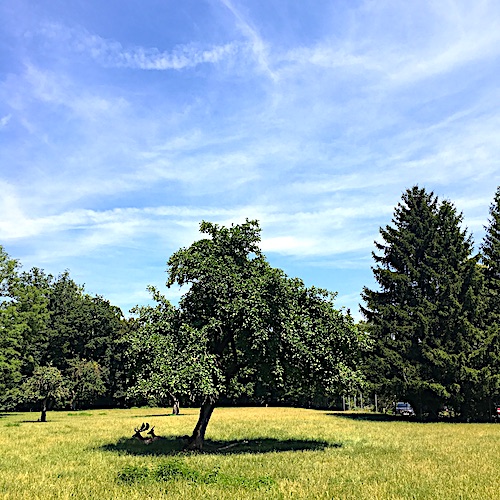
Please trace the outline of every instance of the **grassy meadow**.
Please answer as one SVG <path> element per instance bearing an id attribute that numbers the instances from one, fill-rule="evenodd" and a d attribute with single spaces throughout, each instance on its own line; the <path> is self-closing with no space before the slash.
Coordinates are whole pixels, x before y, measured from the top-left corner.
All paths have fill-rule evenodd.
<path id="1" fill-rule="evenodd" d="M 383 421 L 368 413 L 345 414 L 311 409 L 264 408 L 216 408 L 207 431 L 206 451 L 202 454 L 182 452 L 182 441 L 176 438 L 191 432 L 197 417 L 197 409 L 183 409 L 180 416 L 169 416 L 166 409 L 101 410 L 78 412 L 48 412 L 48 423 L 38 423 L 38 413 L 14 413 L 0 415 L 0 499 L 113 499 L 212 498 L 216 499 L 277 498 L 344 499 L 494 499 L 500 493 L 500 424 L 457 424 L 441 423 L 423 424 L 406 421 Z M 144 420 L 155 426 L 155 433 L 166 438 L 147 446 L 129 437 Z"/>

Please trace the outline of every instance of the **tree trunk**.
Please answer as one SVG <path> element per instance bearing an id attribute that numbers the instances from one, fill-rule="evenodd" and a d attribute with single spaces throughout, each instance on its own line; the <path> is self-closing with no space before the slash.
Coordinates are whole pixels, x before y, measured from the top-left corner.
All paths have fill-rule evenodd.
<path id="1" fill-rule="evenodd" d="M 205 433 L 207 427 L 213 411 L 215 407 L 216 401 L 215 397 L 209 396 L 204 401 L 201 407 L 198 421 L 193 431 L 192 435 L 189 439 L 185 449 L 190 450 L 196 450 L 201 451 L 203 448 Z"/>
<path id="2" fill-rule="evenodd" d="M 46 422 L 47 406 L 47 399 L 43 399 L 41 403 L 41 414 L 40 421 L 42 422 Z"/>
<path id="3" fill-rule="evenodd" d="M 179 415 L 180 410 L 179 407 L 179 400 L 176 398 L 175 397 L 173 401 L 173 405 L 172 414 L 175 415 Z"/>

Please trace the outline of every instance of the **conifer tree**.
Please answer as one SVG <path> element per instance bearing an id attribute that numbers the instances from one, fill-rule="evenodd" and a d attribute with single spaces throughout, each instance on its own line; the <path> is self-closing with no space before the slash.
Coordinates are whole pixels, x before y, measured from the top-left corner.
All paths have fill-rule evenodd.
<path id="1" fill-rule="evenodd" d="M 483 400 L 481 378 L 481 360 L 484 341 L 484 332 L 480 327 L 479 317 L 481 312 L 480 296 L 482 283 L 478 263 L 478 256 L 472 257 L 473 244 L 471 236 L 461 229 L 463 218 L 449 201 L 444 201 L 440 206 L 437 214 L 439 227 L 436 237 L 436 248 L 439 253 L 435 255 L 438 279 L 434 284 L 436 313 L 431 334 L 423 344 L 423 354 L 429 365 L 428 377 L 440 382 L 444 390 L 447 405 L 452 407 L 461 419 L 466 420 L 479 417 Z"/>
<path id="2" fill-rule="evenodd" d="M 488 312 L 487 324 L 491 325 L 500 323 L 500 187 L 498 187 L 493 202 L 490 207 L 490 214 L 489 225 L 485 228 L 486 232 L 483 243 L 481 247 L 482 253 L 482 262 L 484 265 L 484 270 L 486 297 Z"/>
<path id="3" fill-rule="evenodd" d="M 368 370 L 377 391 L 410 401 L 421 417 L 425 414 L 434 418 L 442 406 L 453 403 L 459 412 L 465 407 L 464 380 L 470 364 L 469 345 L 472 337 L 477 333 L 472 324 L 476 304 L 474 286 L 477 266 L 471 256 L 472 242 L 466 231 L 461 229 L 462 217 L 448 201 L 440 203 L 437 197 L 418 186 L 406 190 L 394 212 L 393 225 L 379 229 L 384 243 L 375 243 L 379 253 L 372 253 L 376 264 L 373 271 L 380 290 L 364 288 L 363 295 L 366 307 L 362 308 L 375 343 L 375 350 L 368 363 Z"/>
<path id="4" fill-rule="evenodd" d="M 500 403 L 500 187 L 497 187 L 493 202 L 490 207 L 490 212 L 489 224 L 486 228 L 486 233 L 481 247 L 484 278 L 484 286 L 485 308 L 484 320 L 486 331 L 483 362 L 483 383 L 486 395 L 490 402 Z"/>

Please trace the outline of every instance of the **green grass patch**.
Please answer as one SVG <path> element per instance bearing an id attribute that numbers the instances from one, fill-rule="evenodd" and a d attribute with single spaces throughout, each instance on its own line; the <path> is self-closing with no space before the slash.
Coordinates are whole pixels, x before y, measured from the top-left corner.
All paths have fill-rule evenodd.
<path id="1" fill-rule="evenodd" d="M 195 484 L 213 485 L 217 484 L 225 486 L 240 487 L 256 490 L 263 488 L 269 488 L 277 484 L 271 477 L 267 476 L 258 477 L 254 479 L 222 473 L 219 466 L 214 467 L 211 471 L 206 472 L 197 470 L 191 467 L 184 462 L 178 459 L 174 459 L 169 461 L 159 463 L 156 467 L 152 468 L 141 466 L 126 466 L 118 473 L 117 480 L 121 483 L 131 484 L 140 482 L 155 481 L 167 482 L 174 481 L 183 481 Z"/>
<path id="2" fill-rule="evenodd" d="M 142 481 L 144 481 L 150 477 L 150 468 L 143 466 L 125 466 L 118 474 L 118 481 L 124 483 L 130 484 Z"/>
<path id="3" fill-rule="evenodd" d="M 81 411 L 79 412 L 75 412 L 69 413 L 66 415 L 71 417 L 74 416 L 93 416 L 93 413 Z"/>
<path id="4" fill-rule="evenodd" d="M 183 409 L 183 419 L 170 419 L 163 409 L 137 409 L 126 410 L 86 411 L 88 419 L 80 419 L 63 412 L 48 412 L 48 423 L 34 422 L 31 413 L 2 414 L 3 431 L 0 435 L 0 499 L 65 499 L 69 498 L 130 499 L 268 499 L 413 499 L 440 500 L 497 498 L 500 473 L 500 424 L 457 424 L 439 423 L 423 424 L 407 421 L 373 419 L 371 414 L 348 415 L 334 412 L 287 408 L 216 408 L 207 431 L 206 449 L 204 453 L 183 452 L 184 441 L 177 437 L 191 433 L 198 416 L 198 409 Z M 155 432 L 165 438 L 147 446 L 132 438 L 135 427 L 146 421 L 155 426 Z"/>

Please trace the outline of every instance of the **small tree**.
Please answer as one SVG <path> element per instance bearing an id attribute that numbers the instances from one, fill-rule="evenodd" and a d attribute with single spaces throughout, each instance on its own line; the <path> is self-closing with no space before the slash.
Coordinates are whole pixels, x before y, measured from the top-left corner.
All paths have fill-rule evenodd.
<path id="1" fill-rule="evenodd" d="M 33 375 L 24 382 L 21 388 L 21 394 L 24 401 L 35 401 L 40 403 L 41 411 L 40 422 L 46 422 L 46 415 L 51 403 L 63 401 L 69 395 L 62 374 L 56 367 L 50 366 L 39 366 L 35 368 Z"/>

